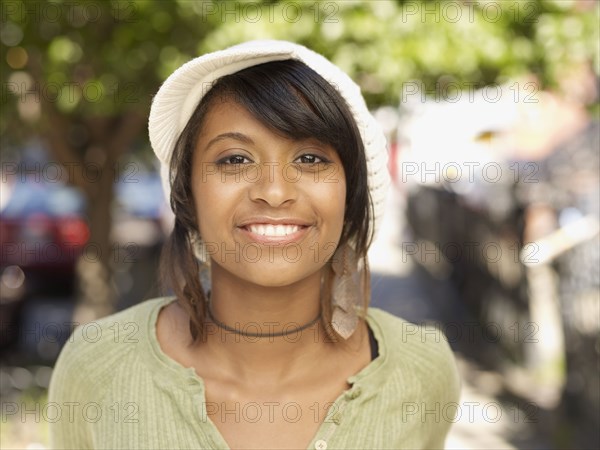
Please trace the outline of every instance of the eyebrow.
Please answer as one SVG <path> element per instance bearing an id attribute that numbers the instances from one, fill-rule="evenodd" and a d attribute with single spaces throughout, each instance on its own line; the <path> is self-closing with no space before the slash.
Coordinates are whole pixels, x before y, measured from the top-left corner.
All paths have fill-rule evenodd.
<path id="1" fill-rule="evenodd" d="M 251 138 L 244 134 L 237 132 L 226 132 L 228 133 L 223 133 L 210 140 L 208 144 L 204 147 L 207 149 L 217 142 L 227 139 L 232 139 L 248 144 L 254 144 L 254 142 Z"/>

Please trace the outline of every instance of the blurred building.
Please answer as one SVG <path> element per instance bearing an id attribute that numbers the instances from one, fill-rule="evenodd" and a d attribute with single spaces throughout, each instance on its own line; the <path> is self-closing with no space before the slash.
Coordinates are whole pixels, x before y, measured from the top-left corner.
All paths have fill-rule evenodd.
<path id="1" fill-rule="evenodd" d="M 476 342 L 463 332 L 464 343 L 480 361 L 504 374 L 506 392 L 535 403 L 545 412 L 540 424 L 554 439 L 588 447 L 590 443 L 598 445 L 600 422 L 600 389 L 597 380 L 600 345 L 599 220 L 600 197 L 599 132 L 598 123 L 591 122 L 582 107 L 550 93 L 533 90 L 526 80 L 520 83 L 465 93 L 452 101 L 436 98 L 419 99 L 401 105 L 396 183 L 407 196 L 407 215 L 413 236 L 402 245 L 435 277 L 450 279 L 458 289 L 464 303 L 479 321 L 484 334 Z"/>

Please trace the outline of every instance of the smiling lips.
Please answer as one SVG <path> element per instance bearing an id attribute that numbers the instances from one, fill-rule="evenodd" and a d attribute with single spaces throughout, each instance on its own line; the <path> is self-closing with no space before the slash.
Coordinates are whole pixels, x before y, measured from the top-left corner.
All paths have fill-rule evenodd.
<path id="1" fill-rule="evenodd" d="M 310 226 L 303 224 L 296 224 L 281 222 L 283 223 L 249 223 L 240 227 L 244 234 L 252 240 L 261 243 L 290 243 L 295 242 L 302 238 Z"/>

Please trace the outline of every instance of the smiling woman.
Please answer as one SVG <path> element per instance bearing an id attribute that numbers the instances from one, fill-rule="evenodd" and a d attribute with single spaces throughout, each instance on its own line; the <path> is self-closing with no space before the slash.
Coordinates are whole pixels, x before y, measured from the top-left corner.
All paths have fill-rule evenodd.
<path id="1" fill-rule="evenodd" d="M 49 398 L 57 404 L 75 403 L 100 408 L 100 415 L 53 422 L 51 435 L 55 447 L 82 448 L 317 448 L 441 448 L 457 408 L 459 382 L 452 354 L 442 334 L 422 329 L 368 305 L 370 297 L 367 251 L 381 217 L 387 182 L 385 139 L 366 107 L 357 85 L 327 60 L 302 46 L 282 41 L 254 41 L 198 58 L 181 67 L 165 82 L 154 99 L 149 126 L 153 148 L 162 163 L 162 172 L 175 216 L 175 226 L 163 256 L 163 275 L 174 296 L 150 300 L 98 322 L 102 337 L 91 343 L 80 326 L 62 353 L 53 376 Z M 114 337 L 126 335 L 133 325 L 135 338 L 123 341 Z M 208 271 L 209 284 L 201 281 L 200 272 Z"/>

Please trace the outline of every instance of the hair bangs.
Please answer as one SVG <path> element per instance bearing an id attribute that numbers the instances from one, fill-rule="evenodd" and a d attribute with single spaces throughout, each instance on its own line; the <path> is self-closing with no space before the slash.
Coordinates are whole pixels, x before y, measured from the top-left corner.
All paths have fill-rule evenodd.
<path id="1" fill-rule="evenodd" d="M 314 138 L 335 148 L 340 155 L 346 152 L 355 153 L 357 149 L 347 149 L 339 144 L 349 138 L 354 140 L 357 136 L 347 136 L 352 126 L 338 106 L 341 97 L 328 82 L 319 82 L 320 76 L 305 64 L 294 60 L 286 60 L 261 64 L 221 78 L 213 86 L 212 91 L 218 94 L 218 99 L 212 98 L 209 102 L 222 101 L 234 101 L 248 110 L 255 118 L 278 134 L 296 140 Z"/>

